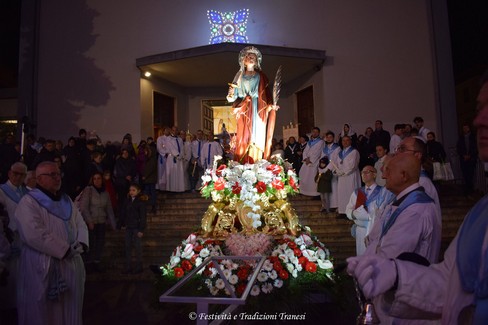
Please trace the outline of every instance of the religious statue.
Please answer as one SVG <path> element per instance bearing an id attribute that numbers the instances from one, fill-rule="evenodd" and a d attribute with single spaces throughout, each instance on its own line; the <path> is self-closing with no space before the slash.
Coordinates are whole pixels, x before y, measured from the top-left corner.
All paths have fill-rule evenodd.
<path id="1" fill-rule="evenodd" d="M 271 152 L 271 146 L 275 124 L 276 116 L 276 111 L 280 107 L 276 105 L 279 88 L 279 84 L 276 88 L 276 79 L 272 97 L 267 76 L 261 70 L 262 57 L 261 52 L 255 47 L 249 46 L 241 50 L 238 58 L 240 69 L 235 76 L 233 83 L 230 84 L 227 100 L 233 104 L 233 113 L 236 117 L 237 121 L 236 144 L 234 155 L 234 160 L 241 162 L 247 160 L 248 156 L 254 162 L 261 159 L 268 159 Z"/>

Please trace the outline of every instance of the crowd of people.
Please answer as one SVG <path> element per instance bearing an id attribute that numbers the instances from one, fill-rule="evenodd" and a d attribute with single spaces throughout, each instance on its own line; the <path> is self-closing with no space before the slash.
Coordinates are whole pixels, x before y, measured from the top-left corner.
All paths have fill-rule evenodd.
<path id="1" fill-rule="evenodd" d="M 9 136 L 1 148 L 1 170 L 0 203 L 4 209 L 0 232 L 0 290 L 9 303 L 2 302 L 2 308 L 28 308 L 34 297 L 31 290 L 40 284 L 46 286 L 53 297 L 41 297 L 45 305 L 32 315 L 49 319 L 49 308 L 59 308 L 51 302 L 62 297 L 71 303 L 68 315 L 74 324 L 80 312 L 79 308 L 83 293 L 84 272 L 80 273 L 77 265 L 83 261 L 88 271 L 104 271 L 101 265 L 107 224 L 114 229 L 126 229 L 126 274 L 142 272 L 142 239 L 146 226 L 146 209 L 155 212 L 157 207 L 157 191 L 181 192 L 198 191 L 204 170 L 213 166 L 216 155 L 232 161 L 231 138 L 226 131 L 214 137 L 198 130 L 192 134 L 176 127 L 165 127 L 155 142 L 151 136 L 135 145 L 130 134 L 126 134 L 120 143 L 107 141 L 104 145 L 99 138 L 81 129 L 77 138 L 72 136 L 64 147 L 61 141 L 27 136 L 23 155 Z M 424 127 L 422 118 L 415 117 L 415 128 L 408 124 L 396 124 L 392 135 L 384 129 L 382 121 L 376 120 L 374 129 L 368 127 L 363 134 L 357 134 L 348 123 L 337 135 L 331 131 L 323 133 L 315 126 L 310 134 L 272 142 L 271 156 L 278 155 L 289 162 L 299 175 L 301 194 L 322 200 L 322 214 L 334 212 L 338 218 L 351 219 L 354 223 L 350 233 L 356 238 L 357 254 L 396 257 L 406 246 L 432 263 L 437 262 L 440 240 L 441 218 L 439 201 L 435 186 L 430 179 L 432 162 L 446 161 L 446 152 L 433 133 Z M 466 193 L 472 192 L 472 179 L 477 159 L 476 140 L 469 125 L 464 125 L 457 147 L 466 184 Z M 44 278 L 34 279 L 28 275 L 40 253 L 47 261 Z M 400 240 L 407 227 L 409 234 L 415 233 L 415 241 Z M 411 220 L 406 217 L 395 223 L 399 213 L 409 215 Z M 402 196 L 409 205 L 395 204 Z M 61 232 L 61 224 L 68 225 L 69 232 Z M 78 288 L 72 293 L 65 293 L 66 288 Z M 131 256 L 134 249 L 136 260 L 134 264 Z M 50 235 L 49 241 L 44 237 L 47 230 Z M 32 318 L 26 316 L 24 324 Z"/>

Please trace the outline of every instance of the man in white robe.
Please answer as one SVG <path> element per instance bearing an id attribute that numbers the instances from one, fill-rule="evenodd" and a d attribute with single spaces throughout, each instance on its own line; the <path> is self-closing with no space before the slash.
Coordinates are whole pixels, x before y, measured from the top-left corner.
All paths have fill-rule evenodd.
<path id="1" fill-rule="evenodd" d="M 329 162 L 337 161 L 337 156 L 341 149 L 339 145 L 334 142 L 335 134 L 331 131 L 327 131 L 325 137 L 325 143 L 322 154 L 321 158 L 327 157 L 329 161 L 327 168 L 333 172 L 334 170 L 333 165 L 335 164 Z M 331 181 L 331 186 L 332 192 L 328 194 L 328 199 L 329 205 L 332 211 L 337 210 L 338 204 L 338 193 L 337 186 L 338 182 L 337 175 L 333 174 Z"/>
<path id="2" fill-rule="evenodd" d="M 396 200 L 386 208 L 382 215 L 376 220 L 372 230 L 369 235 L 369 244 L 366 249 L 364 255 L 377 255 L 389 258 L 395 258 L 404 253 L 414 253 L 423 257 L 432 263 L 437 261 L 441 240 L 441 227 L 437 224 L 434 202 L 423 190 L 418 181 L 420 173 L 420 163 L 415 156 L 407 154 L 396 154 L 384 167 L 383 175 L 386 179 L 386 187 L 396 196 Z M 378 298 L 373 301 L 378 316 L 382 324 L 390 324 L 395 323 L 395 319 L 383 312 L 383 301 Z"/>
<path id="3" fill-rule="evenodd" d="M 412 319 L 417 324 L 426 319 L 437 319 L 442 324 L 488 324 L 488 291 L 487 287 L 488 272 L 486 266 L 488 262 L 488 196 L 484 196 L 473 208 L 466 217 L 458 233 L 444 254 L 444 259 L 441 263 L 424 266 L 405 261 L 387 259 L 379 256 L 357 257 L 348 259 L 348 273 L 355 276 L 366 298 L 382 297 L 385 302 L 385 309 L 393 316 Z M 488 71 L 484 76 L 482 81 L 483 85 L 478 96 L 478 115 L 474 122 L 478 136 L 478 146 L 480 157 L 484 162 L 488 162 L 488 92 Z"/>
<path id="4" fill-rule="evenodd" d="M 317 173 L 318 169 L 319 162 L 322 155 L 323 150 L 325 143 L 320 137 L 320 129 L 317 127 L 313 127 L 310 139 L 305 147 L 302 157 L 302 165 L 300 169 L 299 174 L 300 193 L 307 196 L 313 196 L 317 197 L 321 194 L 317 190 L 317 185 L 315 182 L 315 177 Z"/>
<path id="5" fill-rule="evenodd" d="M 214 161 L 215 156 L 221 156 L 222 158 L 223 152 L 223 151 L 220 143 L 210 138 L 209 141 L 204 144 L 201 152 L 200 159 L 200 163 L 202 167 L 203 165 L 204 170 L 209 169 L 207 168 L 212 168 Z"/>
<path id="6" fill-rule="evenodd" d="M 172 134 L 166 139 L 165 146 L 167 155 L 167 159 L 165 167 L 166 179 L 166 191 L 175 192 L 185 192 L 185 184 L 184 177 L 185 179 L 184 158 L 184 144 L 182 139 L 176 133 Z"/>
<path id="7" fill-rule="evenodd" d="M 191 167 L 190 178 L 191 183 L 190 186 L 191 190 L 194 191 L 201 186 L 201 177 L 203 174 L 203 166 L 201 163 L 200 158 L 202 151 L 204 143 L 205 145 L 204 135 L 202 130 L 197 130 L 196 135 L 196 139 L 192 141 L 191 148 L 191 152 L 190 169 Z"/>
<path id="8" fill-rule="evenodd" d="M 365 238 L 368 234 L 370 228 L 370 224 L 374 219 L 376 212 L 376 201 L 381 191 L 382 187 L 375 183 L 376 172 L 375 168 L 367 164 L 360 173 L 365 186 L 358 188 L 352 193 L 348 204 L 346 207 L 347 218 L 355 222 L 350 233 L 356 238 L 356 255 L 362 255 L 366 249 Z"/>
<path id="9" fill-rule="evenodd" d="M 404 124 L 396 124 L 394 127 L 394 133 L 391 137 L 389 145 L 389 152 L 395 152 L 397 147 L 399 146 L 402 140 L 404 132 Z"/>
<path id="10" fill-rule="evenodd" d="M 358 151 L 351 146 L 352 142 L 351 138 L 348 136 L 343 136 L 342 141 L 343 149 L 338 154 L 333 162 L 335 170 L 334 171 L 338 178 L 338 186 L 337 190 L 338 194 L 338 213 L 341 218 L 345 218 L 346 208 L 350 198 L 355 189 L 359 187 L 361 183 L 360 175 L 358 167 L 360 159 L 360 155 Z"/>
<path id="11" fill-rule="evenodd" d="M 17 223 L 15 217 L 15 211 L 20 200 L 28 191 L 24 185 L 24 181 L 27 173 L 27 166 L 21 162 L 16 162 L 11 167 L 8 173 L 8 179 L 6 183 L 0 185 L 0 202 L 4 207 L 7 213 L 8 219 L 8 227 L 13 236 L 13 241 L 11 244 L 11 252 L 6 262 L 6 267 L 9 273 L 6 287 L 0 287 L 0 309 L 12 309 L 16 307 L 16 292 L 18 269 L 18 264 L 21 247 L 21 243 L 17 228 Z"/>
<path id="12" fill-rule="evenodd" d="M 18 319 L 20 325 L 43 324 L 50 325 L 59 324 L 82 325 L 82 311 L 84 291 L 85 273 L 84 265 L 80 254 L 88 249 L 88 232 L 87 227 L 79 211 L 67 195 L 59 192 L 61 185 L 61 174 L 57 165 L 52 162 L 41 162 L 36 169 L 38 187 L 30 192 L 22 198 L 15 213 L 19 232 L 23 245 L 20 258 L 18 284 Z"/>
<path id="13" fill-rule="evenodd" d="M 166 127 L 161 135 L 157 138 L 156 145 L 158 153 L 158 180 L 156 184 L 156 188 L 162 191 L 166 189 L 166 169 L 167 153 L 165 144 L 170 134 L 171 129 Z"/>

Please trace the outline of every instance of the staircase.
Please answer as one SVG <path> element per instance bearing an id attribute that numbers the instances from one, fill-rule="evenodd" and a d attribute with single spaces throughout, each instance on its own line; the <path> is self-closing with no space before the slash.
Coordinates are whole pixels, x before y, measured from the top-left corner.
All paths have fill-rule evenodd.
<path id="1" fill-rule="evenodd" d="M 143 258 L 146 269 L 144 273 L 135 277 L 152 277 L 151 273 L 146 267 L 153 264 L 161 265 L 169 262 L 169 258 L 176 246 L 190 234 L 198 229 L 203 215 L 211 201 L 201 197 L 199 193 L 159 193 L 158 198 L 158 208 L 155 214 L 148 213 L 148 225 L 143 240 Z M 344 261 L 347 257 L 355 255 L 355 239 L 351 237 L 350 230 L 352 222 L 347 220 L 336 219 L 334 214 L 320 214 L 321 205 L 319 200 L 313 200 L 309 197 L 297 195 L 290 198 L 292 205 L 295 209 L 302 225 L 310 227 L 312 231 L 329 250 L 335 262 Z M 442 253 L 455 235 L 467 212 L 481 196 L 467 198 L 459 195 L 461 191 L 459 185 L 451 184 L 444 184 L 440 187 L 439 194 L 443 216 Z M 125 263 L 124 246 L 124 231 L 107 231 L 104 263 L 108 272 L 101 274 L 89 274 L 87 279 L 96 278 L 117 278 Z M 127 277 L 134 278 L 134 275 L 126 276 L 119 276 L 123 278 Z"/>

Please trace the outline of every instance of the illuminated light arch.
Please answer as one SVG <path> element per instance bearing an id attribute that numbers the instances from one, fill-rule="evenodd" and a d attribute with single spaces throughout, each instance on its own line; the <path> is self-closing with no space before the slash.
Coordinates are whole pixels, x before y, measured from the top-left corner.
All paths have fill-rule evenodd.
<path id="1" fill-rule="evenodd" d="M 243 9 L 232 12 L 226 12 L 222 13 L 218 11 L 212 10 L 207 10 L 207 16 L 209 20 L 211 33 L 209 44 L 214 44 L 230 42 L 231 43 L 249 43 L 247 36 L 245 35 L 247 30 L 247 24 L 249 13 L 249 9 Z"/>

